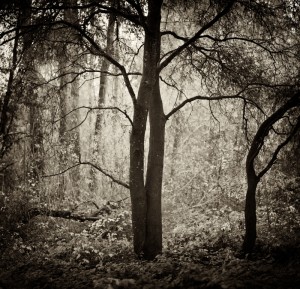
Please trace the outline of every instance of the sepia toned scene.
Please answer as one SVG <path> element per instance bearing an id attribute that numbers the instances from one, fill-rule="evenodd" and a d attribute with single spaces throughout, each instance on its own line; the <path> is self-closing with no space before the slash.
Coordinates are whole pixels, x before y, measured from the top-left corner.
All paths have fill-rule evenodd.
<path id="1" fill-rule="evenodd" d="M 0 0 L 0 289 L 154 289 L 158 288 L 249 289 L 300 289 L 300 0 L 14 0 Z"/>

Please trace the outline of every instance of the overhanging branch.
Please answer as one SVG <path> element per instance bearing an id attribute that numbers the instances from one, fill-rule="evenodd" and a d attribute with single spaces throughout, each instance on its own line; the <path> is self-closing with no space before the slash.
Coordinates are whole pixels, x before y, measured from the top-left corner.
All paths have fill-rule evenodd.
<path id="1" fill-rule="evenodd" d="M 173 114 L 174 114 L 182 108 L 187 104 L 197 100 L 204 100 L 213 101 L 229 99 L 240 99 L 242 100 L 250 103 L 261 110 L 257 104 L 253 101 L 242 96 L 241 95 L 242 92 L 244 92 L 244 89 L 237 94 L 233 95 L 217 96 L 203 96 L 199 95 L 189 98 L 185 100 L 180 104 L 169 112 L 166 116 L 167 121 Z"/>
<path id="2" fill-rule="evenodd" d="M 118 184 L 128 189 L 130 189 L 129 185 L 126 183 L 117 179 L 111 175 L 111 174 L 107 172 L 99 166 L 87 161 L 82 162 L 81 159 L 79 163 L 81 165 L 88 165 L 92 167 L 98 171 L 99 171 L 106 176 L 112 180 L 113 182 Z"/>
<path id="3" fill-rule="evenodd" d="M 124 182 L 117 179 L 105 170 L 99 166 L 87 161 L 82 162 L 80 158 L 79 157 L 79 162 L 69 167 L 62 171 L 55 173 L 41 176 L 44 178 L 52 177 L 61 175 L 72 169 L 81 165 L 88 165 L 92 167 L 103 174 L 104 175 L 112 180 L 112 182 L 113 182 L 124 187 L 128 189 L 130 188 L 128 184 Z"/>
<path id="4" fill-rule="evenodd" d="M 133 122 L 130 117 L 127 113 L 126 110 L 123 110 L 118 107 L 111 106 L 107 107 L 100 107 L 102 106 L 94 107 L 85 106 L 82 106 L 75 108 L 67 113 L 62 117 L 53 121 L 52 124 L 54 124 L 60 121 L 76 111 L 82 109 L 86 109 L 88 110 L 85 117 L 84 118 L 79 124 L 69 130 L 72 130 L 76 128 L 82 124 L 86 119 L 89 113 L 94 110 L 116 110 L 121 113 L 127 118 L 131 125 L 133 125 Z"/>

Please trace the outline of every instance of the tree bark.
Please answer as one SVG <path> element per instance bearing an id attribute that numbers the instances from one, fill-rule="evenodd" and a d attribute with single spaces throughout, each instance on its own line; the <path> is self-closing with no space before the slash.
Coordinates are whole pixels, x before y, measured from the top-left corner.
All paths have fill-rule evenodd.
<path id="1" fill-rule="evenodd" d="M 157 80 L 153 94 L 149 112 L 150 130 L 150 138 L 148 160 L 146 182 L 147 209 L 146 220 L 146 238 L 144 248 L 144 254 L 147 259 L 152 259 L 159 253 L 161 253 L 162 247 L 162 225 L 161 202 L 162 184 L 163 174 L 164 154 L 165 132 L 165 127 L 166 119 L 163 110 L 163 106 L 159 89 L 159 82 Z"/>
<path id="2" fill-rule="evenodd" d="M 256 192 L 257 186 L 259 182 L 259 178 L 255 174 L 253 161 L 248 163 L 246 168 L 247 178 L 247 188 L 245 208 L 245 226 L 246 230 L 242 249 L 246 253 L 251 253 L 255 245 L 256 237 L 257 236 L 256 229 Z"/>
<path id="3" fill-rule="evenodd" d="M 162 1 L 157 1 L 151 0 L 148 4 L 147 26 L 145 30 L 145 39 L 143 63 L 143 71 L 136 104 L 135 103 L 134 110 L 133 124 L 130 141 L 130 189 L 132 208 L 132 219 L 134 242 L 134 251 L 138 256 L 142 256 L 147 259 L 152 259 L 161 252 L 162 246 L 162 242 L 161 229 L 162 225 L 161 212 L 161 190 L 163 166 L 165 118 L 159 88 L 159 72 L 158 67 L 160 56 L 160 29 L 161 9 Z M 145 134 L 148 112 L 150 109 L 150 132 L 149 153 L 146 180 L 146 186 L 144 183 L 144 148 Z"/>

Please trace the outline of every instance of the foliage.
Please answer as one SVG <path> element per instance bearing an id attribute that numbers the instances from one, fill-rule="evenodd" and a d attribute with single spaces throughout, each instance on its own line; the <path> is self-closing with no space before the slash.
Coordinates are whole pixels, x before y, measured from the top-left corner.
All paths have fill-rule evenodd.
<path id="1" fill-rule="evenodd" d="M 282 251 L 263 251 L 252 260 L 240 259 L 234 244 L 238 243 L 234 231 L 226 229 L 218 233 L 212 229 L 212 224 L 221 230 L 223 225 L 234 224 L 240 219 L 240 215 L 233 212 L 228 212 L 225 207 L 219 214 L 212 210 L 207 210 L 207 214 L 184 210 L 180 214 L 186 216 L 182 223 L 186 225 L 165 233 L 164 252 L 153 261 L 149 262 L 138 260 L 134 257 L 130 243 L 125 237 L 129 222 L 128 213 L 122 209 L 110 216 L 106 216 L 96 224 L 43 216 L 36 217 L 27 224 L 20 225 L 19 232 L 13 233 L 11 246 L 7 247 L 3 252 L 0 264 L 0 283 L 2 287 L 19 289 L 40 288 L 58 288 L 62 289 L 73 288 L 94 288 L 98 289 L 125 288 L 238 288 L 291 288 L 296 289 L 300 281 L 296 276 L 300 268 L 300 264 L 296 252 L 287 259 L 280 258 Z M 115 231 L 115 226 L 124 226 L 119 239 L 101 239 L 101 232 L 110 228 L 111 232 Z M 204 218 L 202 224 L 191 222 L 196 216 Z M 191 231 L 199 230 L 200 226 L 203 233 L 196 235 Z M 217 242 L 222 233 L 226 242 Z M 231 215 L 231 222 L 225 222 L 227 214 Z M 177 211 L 173 214 L 179 216 Z"/>
<path id="2" fill-rule="evenodd" d="M 203 211 L 197 209 L 190 209 L 190 213 L 185 213 L 183 223 L 176 225 L 172 231 L 172 235 L 167 237 L 169 245 L 187 248 L 193 250 L 200 248 L 213 249 L 218 249 L 229 246 L 235 249 L 238 249 L 241 239 L 242 228 L 241 224 L 243 223 L 243 214 L 240 212 L 231 211 L 230 207 L 224 206 L 220 209 L 212 208 Z M 187 207 L 185 212 L 189 209 Z M 183 212 L 178 214 L 183 214 Z"/>
<path id="3" fill-rule="evenodd" d="M 124 210 L 124 211 L 110 215 L 97 221 L 90 225 L 87 231 L 90 236 L 94 236 L 95 239 L 100 237 L 104 239 L 108 239 L 110 243 L 116 240 L 124 239 L 131 240 L 131 233 L 130 214 L 129 212 Z"/>
<path id="4" fill-rule="evenodd" d="M 300 194 L 299 178 L 291 178 L 284 175 L 281 171 L 273 170 L 274 176 L 267 178 L 261 187 L 259 204 L 260 203 L 258 211 L 259 233 L 261 237 L 265 242 L 278 246 L 285 244 L 298 244 L 300 237 L 299 233 L 300 225 L 299 227 L 300 221 L 299 215 L 300 211 L 300 205 L 299 192 Z M 274 179 L 276 179 L 276 186 L 274 186 Z"/>

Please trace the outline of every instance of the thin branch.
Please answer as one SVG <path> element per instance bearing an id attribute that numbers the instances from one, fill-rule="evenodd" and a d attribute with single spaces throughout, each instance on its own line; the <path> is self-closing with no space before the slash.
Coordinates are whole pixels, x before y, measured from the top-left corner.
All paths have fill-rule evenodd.
<path id="1" fill-rule="evenodd" d="M 81 162 L 83 161 L 79 160 L 79 165 L 88 165 L 99 171 L 103 174 L 109 178 L 114 182 L 128 189 L 130 189 L 130 186 L 126 183 L 117 179 L 103 169 L 99 166 L 87 161 Z"/>
<path id="2" fill-rule="evenodd" d="M 271 54 L 277 52 L 270 49 L 266 47 L 261 43 L 257 40 L 241 37 L 227 37 L 227 36 L 222 39 L 216 38 L 209 35 L 203 35 L 198 38 L 207 38 L 214 41 L 214 42 L 218 42 L 235 41 L 241 41 L 253 44 L 260 47 L 261 48 L 266 51 L 270 53 Z M 263 42 L 262 40 L 261 42 Z"/>
<path id="3" fill-rule="evenodd" d="M 253 104 L 254 106 L 259 107 L 255 102 L 246 98 L 240 95 L 240 94 L 245 91 L 243 90 L 238 93 L 234 95 L 216 96 L 203 96 L 199 95 L 189 98 L 185 100 L 180 104 L 169 112 L 166 116 L 167 121 L 173 114 L 174 114 L 187 104 L 192 102 L 196 100 L 208 100 L 210 101 L 215 100 L 234 99 L 241 99 L 245 101 Z"/>
<path id="4" fill-rule="evenodd" d="M 225 8 L 219 13 L 210 21 L 206 24 L 196 33 L 188 40 L 171 53 L 160 65 L 159 70 L 160 71 L 164 68 L 176 57 L 186 48 L 192 44 L 197 40 L 198 40 L 202 33 L 207 30 L 211 27 L 217 22 L 225 15 L 229 12 L 236 1 L 234 0 L 230 0 L 232 1 L 229 1 Z"/>
<path id="5" fill-rule="evenodd" d="M 94 110 L 116 110 L 123 114 L 128 120 L 133 127 L 133 122 L 130 117 L 124 109 L 124 111 L 118 107 L 103 107 L 97 106 L 99 107 L 79 106 L 81 107 L 77 107 L 66 113 L 64 116 L 52 121 L 52 124 L 54 124 L 60 121 L 69 115 L 78 110 L 83 109 L 88 109 L 88 111 L 83 121 L 81 121 L 79 125 L 76 125 L 76 127 L 69 129 L 72 130 L 82 124 L 86 119 L 89 113 Z"/>
<path id="6" fill-rule="evenodd" d="M 42 175 L 42 178 L 45 178 L 57 176 L 61 175 L 74 168 L 78 167 L 80 164 L 81 163 L 78 163 L 74 165 L 63 170 L 59 172 L 46 175 Z"/>
<path id="7" fill-rule="evenodd" d="M 74 81 L 77 77 L 86 73 L 91 73 L 98 72 L 106 74 L 114 77 L 123 76 L 123 73 L 115 73 L 108 71 L 103 71 L 95 69 L 84 69 L 84 70 L 77 72 L 68 72 L 59 74 L 59 75 L 52 78 L 45 82 L 39 83 L 35 86 L 39 86 L 47 84 L 60 78 L 64 76 L 73 75 L 75 75 L 73 79 L 65 84 L 69 84 Z M 128 72 L 127 75 L 130 76 L 141 76 L 142 74 L 138 72 Z"/>
<path id="8" fill-rule="evenodd" d="M 68 21 L 61 20 L 48 24 L 44 24 L 50 26 L 61 25 L 69 27 L 80 33 L 80 35 L 90 43 L 93 49 L 90 51 L 97 55 L 104 57 L 115 66 L 119 69 L 123 76 L 124 81 L 128 91 L 131 97 L 133 104 L 136 105 L 136 97 L 134 91 L 127 74 L 126 69 L 123 65 L 119 63 L 116 59 L 107 53 L 96 43 L 94 39 L 85 32 L 79 25 L 67 22 Z"/>
<path id="9" fill-rule="evenodd" d="M 79 162 L 59 172 L 46 175 L 41 176 L 44 178 L 45 178 L 57 176 L 61 175 L 72 169 L 77 167 L 81 165 L 87 165 L 91 166 L 109 178 L 114 182 L 128 189 L 130 188 L 128 184 L 124 182 L 119 180 L 114 177 L 109 173 L 99 166 L 87 161 L 83 162 L 82 162 L 79 157 Z"/>
<path id="10" fill-rule="evenodd" d="M 170 35 L 171 35 L 175 38 L 183 41 L 188 41 L 189 39 L 190 38 L 180 36 L 176 33 L 173 31 L 163 31 L 162 33 L 161 31 L 161 36 Z"/>
<path id="11" fill-rule="evenodd" d="M 14 162 L 12 163 L 7 164 L 3 167 L 1 167 L 0 172 L 2 173 L 3 172 L 11 166 L 15 164 Z M 1 166 L 2 164 L 3 163 L 0 164 Z"/>

